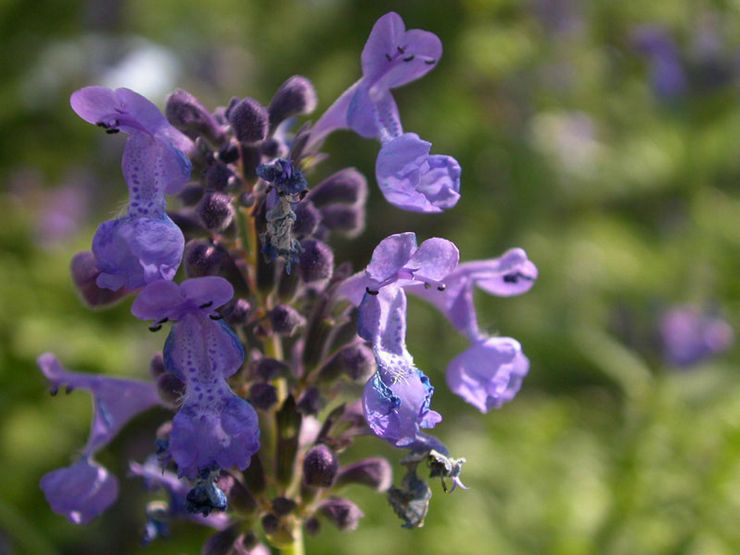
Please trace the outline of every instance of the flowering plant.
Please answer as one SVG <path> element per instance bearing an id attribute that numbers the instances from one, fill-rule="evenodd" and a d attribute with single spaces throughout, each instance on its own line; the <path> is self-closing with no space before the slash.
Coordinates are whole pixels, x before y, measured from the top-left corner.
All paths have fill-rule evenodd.
<path id="1" fill-rule="evenodd" d="M 75 463 L 44 475 L 40 484 L 53 510 L 77 524 L 87 524 L 114 503 L 119 493 L 118 479 L 93 459 L 136 414 L 160 404 L 174 414 L 159 429 L 149 460 L 130 463 L 130 474 L 167 493 L 168 502 L 151 502 L 146 509 L 145 542 L 166 534 L 169 521 L 180 517 L 215 529 L 204 553 L 262 553 L 270 545 L 287 553 L 303 553 L 302 532 L 317 533 L 323 519 L 346 531 L 356 527 L 363 512 L 351 501 L 338 495 L 345 484 L 361 484 L 384 492 L 405 527 L 422 527 L 432 493 L 422 469 L 441 479 L 444 490 L 464 487 L 460 478 L 464 458 L 453 458 L 440 440 L 425 432 L 443 421 L 432 407 L 433 385 L 405 347 L 407 293 L 433 304 L 471 344 L 448 364 L 447 382 L 451 390 L 484 413 L 514 398 L 530 365 L 516 339 L 489 336 L 479 325 L 473 302 L 476 288 L 500 297 L 528 292 L 538 273 L 522 249 L 511 249 L 496 259 L 459 263 L 458 247 L 442 237 L 418 241 L 413 232 L 390 235 L 376 246 L 366 268 L 354 274 L 346 264 L 336 264 L 329 243 L 333 235 L 356 236 L 364 229 L 367 182 L 357 170 L 347 167 L 311 187 L 306 176 L 321 162 L 324 138 L 343 128 L 380 141 L 375 175 L 383 196 L 398 209 L 434 214 L 454 207 L 460 197 L 461 166 L 449 155 L 430 154 L 431 144 L 404 130 L 391 90 L 428 74 L 440 60 L 443 45 L 432 32 L 406 28 L 400 16 L 390 12 L 377 21 L 362 52 L 362 76 L 314 123 L 295 129 L 295 117 L 312 113 L 318 100 L 309 80 L 294 75 L 281 86 L 266 107 L 253 98 L 236 98 L 212 112 L 182 89 L 169 96 L 164 116 L 150 101 L 130 90 L 88 86 L 72 94 L 71 106 L 80 117 L 112 134 L 127 133 L 121 168 L 131 196 L 126 215 L 100 224 L 89 252 L 79 253 L 72 262 L 73 279 L 86 303 L 101 308 L 131 295 L 133 315 L 155 332 L 170 324 L 162 352 L 152 357 L 150 382 L 70 372 L 49 352 L 38 359 L 54 393 L 61 387 L 91 391 L 95 409 L 90 439 Z M 406 452 L 401 461 L 408 471 L 393 487 L 390 462 L 377 456 L 340 466 L 339 457 L 358 435 L 373 434 Z M 181 208 L 167 212 L 166 195 L 177 195 Z M 181 265 L 187 279 L 174 281 Z"/>

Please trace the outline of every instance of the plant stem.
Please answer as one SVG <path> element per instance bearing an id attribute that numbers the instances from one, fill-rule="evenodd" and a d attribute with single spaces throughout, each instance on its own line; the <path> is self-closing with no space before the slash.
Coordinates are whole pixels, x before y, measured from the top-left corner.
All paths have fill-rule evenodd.
<path id="1" fill-rule="evenodd" d="M 294 540 L 293 543 L 287 546 L 280 549 L 279 552 L 282 555 L 304 555 L 305 551 L 303 539 L 302 527 L 299 522 L 295 527 L 293 531 L 293 536 Z"/>

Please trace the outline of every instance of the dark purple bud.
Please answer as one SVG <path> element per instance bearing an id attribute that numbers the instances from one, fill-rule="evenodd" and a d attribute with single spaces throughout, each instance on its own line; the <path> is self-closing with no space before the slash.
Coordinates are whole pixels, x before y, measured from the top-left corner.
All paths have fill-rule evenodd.
<path id="1" fill-rule="evenodd" d="M 221 149 L 218 153 L 217 159 L 225 164 L 230 164 L 236 162 L 239 158 L 239 148 L 238 143 L 232 141 Z"/>
<path id="2" fill-rule="evenodd" d="M 276 158 L 285 157 L 288 153 L 288 149 L 284 142 L 274 138 L 271 138 L 264 141 L 260 146 L 261 153 L 268 158 Z"/>
<path id="3" fill-rule="evenodd" d="M 336 456 L 332 450 L 327 446 L 323 444 L 318 444 L 310 449 L 305 455 L 303 463 L 303 480 L 304 484 L 314 487 L 327 488 L 332 486 L 338 470 L 338 461 Z"/>
<path id="4" fill-rule="evenodd" d="M 278 497 L 272 500 L 272 509 L 274 513 L 278 516 L 285 516 L 292 512 L 296 508 L 297 504 L 294 500 L 284 497 Z"/>
<path id="5" fill-rule="evenodd" d="M 325 382 L 335 380 L 339 375 L 344 374 L 354 381 L 365 382 L 375 371 L 375 359 L 373 353 L 368 347 L 361 343 L 354 343 L 341 348 L 338 352 L 333 355 L 323 368 L 319 371 L 319 379 Z"/>
<path id="6" fill-rule="evenodd" d="M 168 211 L 167 214 L 173 222 L 182 232 L 187 237 L 198 236 L 202 236 L 205 231 L 200 220 L 200 219 L 194 211 L 194 209 L 185 208 L 181 210 Z"/>
<path id="7" fill-rule="evenodd" d="M 218 273 L 227 256 L 225 251 L 214 245 L 206 240 L 198 239 L 189 241 L 185 246 L 183 259 L 186 273 L 189 278 L 213 275 Z"/>
<path id="8" fill-rule="evenodd" d="M 294 210 L 296 219 L 293 225 L 293 234 L 298 237 L 307 237 L 313 234 L 321 222 L 321 212 L 309 201 L 304 201 L 297 204 Z"/>
<path id="9" fill-rule="evenodd" d="M 281 304 L 276 306 L 270 311 L 269 315 L 273 331 L 279 335 L 292 336 L 298 328 L 304 326 L 306 322 L 305 318 L 294 308 L 289 305 L 285 305 Z"/>
<path id="10" fill-rule="evenodd" d="M 80 295 L 87 306 L 94 308 L 108 306 L 116 303 L 132 291 L 125 287 L 115 291 L 98 287 L 96 281 L 100 271 L 97 267 L 94 255 L 89 250 L 75 254 L 71 262 L 70 268 L 73 281 Z"/>
<path id="11" fill-rule="evenodd" d="M 275 387 L 268 383 L 255 383 L 250 387 L 249 401 L 259 410 L 267 411 L 277 403 L 277 391 Z"/>
<path id="12" fill-rule="evenodd" d="M 292 76 L 279 87 L 272 99 L 269 106 L 269 115 L 270 125 L 273 129 L 281 122 L 289 117 L 301 114 L 308 114 L 315 110 L 317 103 L 317 98 L 315 90 L 311 82 L 303 76 Z"/>
<path id="13" fill-rule="evenodd" d="M 229 555 L 231 554 L 238 536 L 238 526 L 231 526 L 212 535 L 207 539 L 201 551 L 201 555 Z"/>
<path id="14" fill-rule="evenodd" d="M 339 203 L 348 204 L 363 204 L 367 196 L 367 182 L 365 177 L 358 171 L 354 168 L 346 168 L 328 177 L 311 189 L 307 196 L 317 207 L 321 207 L 331 204 Z"/>
<path id="15" fill-rule="evenodd" d="M 315 387 L 309 387 L 302 394 L 297 404 L 298 411 L 305 415 L 315 415 L 320 412 L 324 405 L 324 401 L 320 394 L 319 389 Z"/>
<path id="16" fill-rule="evenodd" d="M 203 197 L 196 208 L 196 211 L 204 227 L 210 231 L 217 232 L 225 230 L 231 223 L 234 217 L 234 209 L 230 201 L 230 197 L 226 194 L 215 192 L 207 192 Z"/>
<path id="17" fill-rule="evenodd" d="M 267 134 L 268 128 L 268 112 L 260 103 L 248 97 L 243 99 L 230 109 L 228 113 L 228 117 L 237 139 L 241 142 L 247 144 L 252 144 L 264 140 Z"/>
<path id="18" fill-rule="evenodd" d="M 324 517 L 335 525 L 339 530 L 346 531 L 353 530 L 357 528 L 359 521 L 364 515 L 357 505 L 348 499 L 336 498 L 330 498 L 322 502 L 319 506 L 318 512 Z"/>
<path id="19" fill-rule="evenodd" d="M 193 206 L 197 204 L 200 200 L 204 194 L 204 190 L 202 186 L 198 184 L 189 184 L 191 185 L 186 185 L 184 189 L 180 192 L 179 197 L 185 206 Z"/>
<path id="20" fill-rule="evenodd" d="M 206 186 L 210 189 L 218 191 L 224 191 L 237 180 L 236 175 L 226 164 L 220 163 L 215 163 L 210 166 L 206 172 L 205 177 Z"/>
<path id="21" fill-rule="evenodd" d="M 254 206 L 256 200 L 254 194 L 247 192 L 243 192 L 245 193 L 240 194 L 238 198 L 238 202 L 240 206 L 247 208 Z"/>
<path id="22" fill-rule="evenodd" d="M 151 359 L 149 368 L 151 376 L 155 379 L 162 375 L 166 371 L 165 367 L 162 353 L 157 353 Z"/>
<path id="23" fill-rule="evenodd" d="M 235 551 L 233 555 L 248 555 L 258 545 L 259 541 L 258 537 L 251 531 L 239 535 L 234 545 Z"/>
<path id="24" fill-rule="evenodd" d="M 319 520 L 315 517 L 311 517 L 306 520 L 305 525 L 305 529 L 307 533 L 311 536 L 315 536 L 319 533 L 321 528 L 321 524 Z"/>
<path id="25" fill-rule="evenodd" d="M 182 402 L 186 387 L 184 382 L 176 375 L 170 372 L 165 372 L 157 378 L 156 383 L 159 396 L 166 405 L 172 408 L 179 408 Z"/>
<path id="26" fill-rule="evenodd" d="M 393 474 L 391 465 L 386 459 L 379 457 L 371 457 L 343 467 L 339 469 L 335 484 L 337 486 L 342 486 L 352 484 L 358 484 L 366 486 L 379 491 L 385 491 L 391 486 Z"/>
<path id="27" fill-rule="evenodd" d="M 364 205 L 334 204 L 321 208 L 321 223 L 330 230 L 339 232 L 351 238 L 356 236 L 364 230 L 365 226 L 365 209 Z"/>
<path id="28" fill-rule="evenodd" d="M 247 322 L 251 313 L 251 304 L 246 299 L 238 298 L 229 304 L 223 311 L 224 317 L 229 324 L 233 326 L 238 326 L 245 325 Z"/>
<path id="29" fill-rule="evenodd" d="M 279 518 L 275 514 L 269 513 L 262 517 L 261 521 L 264 532 L 269 535 L 273 534 L 278 531 L 280 524 Z"/>
<path id="30" fill-rule="evenodd" d="M 309 239 L 301 242 L 302 250 L 299 256 L 299 268 L 300 274 L 305 283 L 309 283 L 330 278 L 332 275 L 334 263 L 334 256 L 330 247 L 321 241 Z"/>
<path id="31" fill-rule="evenodd" d="M 281 376 L 284 377 L 288 375 L 290 371 L 290 367 L 284 362 L 268 357 L 262 357 L 254 362 L 253 371 L 256 376 L 266 381 L 270 381 Z"/>
<path id="32" fill-rule="evenodd" d="M 184 133 L 192 139 L 202 136 L 212 143 L 218 145 L 224 142 L 225 134 L 214 117 L 209 112 L 193 95 L 179 88 L 168 97 L 165 110 L 166 117 L 172 125 Z"/>
<path id="33" fill-rule="evenodd" d="M 224 118 L 225 123 L 230 119 L 231 111 L 242 101 L 239 97 L 234 96 L 230 98 L 230 100 L 225 108 L 220 108 L 216 111 L 221 113 L 215 116 Z"/>

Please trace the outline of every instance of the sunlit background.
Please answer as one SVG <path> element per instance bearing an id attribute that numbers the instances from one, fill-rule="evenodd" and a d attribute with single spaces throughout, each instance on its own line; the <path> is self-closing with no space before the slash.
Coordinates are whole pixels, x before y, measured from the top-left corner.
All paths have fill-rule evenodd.
<path id="1" fill-rule="evenodd" d="M 125 478 L 127 460 L 145 457 L 159 415 L 139 418 L 99 458 L 122 479 L 122 493 L 115 507 L 88 527 L 76 527 L 50 511 L 37 485 L 41 474 L 68 463 L 87 435 L 91 400 L 83 392 L 51 399 L 33 359 L 48 349 L 77 370 L 143 377 L 160 340 L 129 315 L 130 300 L 108 311 L 90 312 L 78 300 L 67 270 L 71 255 L 88 247 L 97 222 L 120 209 L 127 193 L 118 165 L 124 139 L 108 139 L 73 115 L 67 101 L 72 90 L 88 84 L 131 87 L 160 104 L 174 87 L 187 88 L 213 109 L 235 96 L 252 96 L 265 103 L 288 76 L 302 73 L 316 84 L 322 111 L 360 74 L 359 53 L 376 18 L 393 8 L 411 28 L 430 29 L 441 37 L 446 53 L 428 77 L 396 91 L 406 127 L 433 142 L 433 152 L 454 155 L 463 167 L 462 201 L 444 216 L 416 215 L 394 209 L 372 186 L 365 234 L 358 241 L 339 243 L 337 256 L 363 268 L 376 241 L 391 233 L 415 229 L 421 238 L 439 234 L 456 242 L 464 260 L 492 257 L 512 246 L 524 247 L 541 272 L 535 288 L 522 298 L 478 298 L 482 322 L 487 330 L 520 339 L 532 364 L 521 394 L 510 405 L 484 416 L 445 389 L 444 366 L 465 345 L 442 317 L 421 302 L 412 304 L 409 328 L 411 353 L 437 386 L 433 406 L 446 416 L 437 430 L 454 455 L 467 457 L 463 478 L 470 489 L 445 496 L 437 487 L 425 529 L 404 531 L 383 497 L 358 489 L 347 492 L 367 513 L 356 533 L 342 534 L 327 527 L 306 542 L 308 554 L 666 554 L 705 555 L 740 554 L 740 353 L 737 348 L 704 355 L 680 367 L 667 362 L 659 326 L 665 312 L 684 305 L 736 327 L 740 317 L 740 5 L 737 1 L 469 0 L 460 2 L 315 0 L 87 0 L 0 0 L 0 440 L 0 554 L 197 553 L 209 531 L 192 525 L 175 527 L 171 538 L 140 549 L 144 502 L 152 497 L 137 481 Z M 325 149 L 332 154 L 315 178 L 352 164 L 373 180 L 376 145 L 348 132 L 332 136 Z M 398 458 L 382 441 L 366 438 L 342 458 L 347 462 L 372 451 Z"/>

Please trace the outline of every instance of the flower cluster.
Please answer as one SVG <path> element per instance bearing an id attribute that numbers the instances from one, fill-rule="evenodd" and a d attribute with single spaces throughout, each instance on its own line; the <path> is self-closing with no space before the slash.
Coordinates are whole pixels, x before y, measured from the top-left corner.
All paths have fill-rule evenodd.
<path id="1" fill-rule="evenodd" d="M 354 237 L 364 229 L 367 182 L 355 168 L 342 169 L 313 186 L 306 175 L 324 158 L 320 150 L 328 134 L 343 128 L 380 141 L 375 177 L 385 198 L 399 209 L 433 213 L 452 208 L 460 197 L 460 165 L 449 155 L 430 155 L 431 144 L 404 130 L 391 90 L 424 76 L 438 64 L 443 48 L 431 32 L 406 29 L 399 15 L 391 12 L 377 22 L 362 53 L 362 76 L 314 123 L 295 128 L 295 117 L 311 113 L 318 104 L 313 86 L 305 77 L 292 76 L 277 91 L 267 106 L 252 98 L 236 98 L 211 112 L 185 90 L 170 95 L 164 115 L 150 102 L 129 89 L 84 88 L 72 94 L 71 105 L 78 115 L 109 133 L 126 132 L 122 169 L 130 194 L 128 214 L 100 225 L 90 251 L 78 254 L 72 262 L 73 279 L 86 303 L 97 308 L 134 296 L 131 312 L 154 332 L 170 325 L 162 354 L 153 354 L 150 381 L 144 382 L 67 372 L 51 353 L 40 356 L 39 365 L 55 391 L 60 387 L 88 389 L 94 396 L 95 416 L 90 439 L 76 463 L 43 476 L 41 484 L 53 510 L 82 525 L 109 508 L 118 495 L 118 480 L 92 459 L 134 415 L 158 404 L 173 413 L 160 427 L 148 461 L 130 464 L 131 473 L 151 489 L 163 489 L 167 499 L 149 503 L 143 527 L 145 542 L 167 534 L 169 522 L 180 517 L 215 529 L 203 552 L 265 553 L 263 543 L 300 553 L 303 531 L 317 534 L 323 520 L 347 531 L 356 527 L 363 512 L 340 492 L 349 483 L 387 492 L 391 505 L 407 527 L 422 526 L 432 492 L 419 467 L 424 467 L 447 488 L 464 487 L 460 478 L 464 459 L 452 458 L 442 441 L 426 432 L 443 421 L 432 407 L 434 388 L 429 375 L 417 367 L 406 345 L 407 293 L 433 304 L 470 343 L 469 348 L 449 362 L 446 379 L 451 390 L 484 413 L 514 398 L 530 365 L 516 339 L 488 335 L 479 325 L 473 302 L 476 289 L 505 298 L 527 292 L 538 274 L 522 249 L 511 249 L 496 259 L 459 263 L 459 249 L 448 239 L 430 238 L 418 244 L 414 232 L 391 235 L 378 244 L 364 269 L 354 274 L 346 264 L 337 264 L 329 242 L 335 234 Z M 344 465 L 338 460 L 356 436 L 370 433 L 407 452 L 400 462 L 408 469 L 398 486 L 392 487 L 391 464 L 376 456 Z M 165 195 L 176 196 L 176 208 L 166 211 Z"/>

